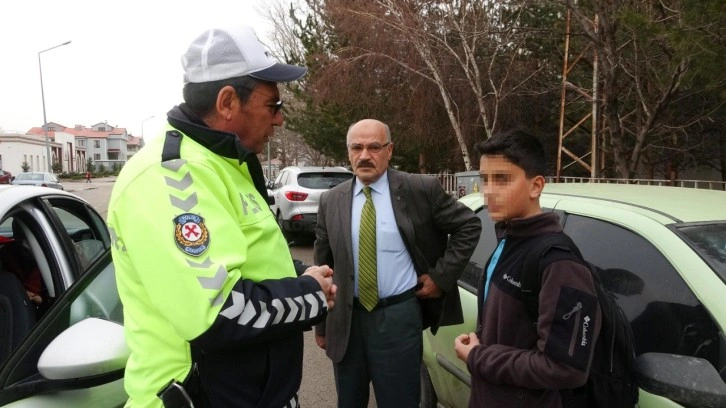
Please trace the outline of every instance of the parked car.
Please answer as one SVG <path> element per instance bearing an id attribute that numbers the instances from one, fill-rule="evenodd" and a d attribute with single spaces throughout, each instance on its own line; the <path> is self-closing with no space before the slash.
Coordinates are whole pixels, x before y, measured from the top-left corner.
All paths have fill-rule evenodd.
<path id="1" fill-rule="evenodd" d="M 54 188 L 60 190 L 64 190 L 63 186 L 55 175 L 47 172 L 28 172 L 24 173 L 20 173 L 13 179 L 12 184 L 17 185 L 29 185 Z"/>
<path id="2" fill-rule="evenodd" d="M 342 167 L 302 167 L 293 166 L 283 168 L 275 180 L 269 187 L 269 195 L 275 199 L 271 207 L 283 232 L 289 239 L 295 236 L 304 234 L 309 235 L 314 234 L 315 227 L 317 222 L 317 214 L 320 198 L 323 192 L 353 177 L 353 173 Z"/>
<path id="3" fill-rule="evenodd" d="M 9 171 L 0 170 L 0 184 L 10 184 L 13 179 L 12 175 Z"/>
<path id="4" fill-rule="evenodd" d="M 12 293 L 10 285 L 0 286 L 0 295 L 15 302 L 0 302 L 0 313 L 8 313 L 8 304 L 13 315 L 0 320 L 3 343 L 0 349 L 0 406 L 18 408 L 41 407 L 121 407 L 127 399 L 123 386 L 123 371 L 130 352 L 124 340 L 122 307 L 118 295 L 110 251 L 111 241 L 103 219 L 87 202 L 67 192 L 38 187 L 0 186 L 0 249 L 19 240 L 23 241 L 40 275 L 44 307 L 28 311 L 25 289 L 20 285 L 18 293 Z M 5 279 L 12 275 L 4 256 L 0 273 Z"/>
<path id="5" fill-rule="evenodd" d="M 629 320 L 634 333 L 640 391 L 639 408 L 693 406 L 726 407 L 726 302 L 726 192 L 669 187 L 592 184 L 548 184 L 541 197 L 542 210 L 559 214 L 565 232 L 571 236 L 586 259 L 604 270 L 601 276 L 604 285 L 613 292 Z M 476 287 L 486 262 L 496 246 L 493 223 L 489 217 L 484 199 L 477 193 L 459 199 L 477 213 L 484 227 L 478 246 L 459 282 L 465 322 L 460 325 L 441 328 L 435 336 L 428 330 L 424 336 L 424 364 L 421 371 L 422 407 L 467 407 L 471 379 L 465 364 L 456 357 L 453 347 L 457 334 L 474 332 L 477 314 Z"/>

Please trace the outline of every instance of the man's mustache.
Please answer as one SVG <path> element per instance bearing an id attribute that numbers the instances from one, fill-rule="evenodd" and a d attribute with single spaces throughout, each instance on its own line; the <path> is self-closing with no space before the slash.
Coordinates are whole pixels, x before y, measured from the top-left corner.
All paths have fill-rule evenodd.
<path id="1" fill-rule="evenodd" d="M 360 160 L 362 161 L 357 162 L 356 167 L 359 168 L 375 168 L 375 166 L 373 162 L 365 160 Z"/>

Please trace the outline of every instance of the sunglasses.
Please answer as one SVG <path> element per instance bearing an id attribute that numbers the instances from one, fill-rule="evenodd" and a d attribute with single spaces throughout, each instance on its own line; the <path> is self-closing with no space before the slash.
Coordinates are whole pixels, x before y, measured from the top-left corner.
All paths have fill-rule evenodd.
<path id="1" fill-rule="evenodd" d="M 281 99 L 273 103 L 264 104 L 273 110 L 273 114 L 277 115 L 278 111 L 279 113 L 283 107 L 284 103 Z M 260 92 L 255 89 L 246 87 L 241 87 L 236 90 L 239 97 L 241 93 L 239 89 L 245 89 L 263 95 L 267 97 L 271 96 L 261 92 Z"/>
<path id="2" fill-rule="evenodd" d="M 265 106 L 272 108 L 274 114 L 276 114 L 282 110 L 284 103 L 282 100 L 278 100 L 278 101 L 274 103 L 266 104 Z"/>

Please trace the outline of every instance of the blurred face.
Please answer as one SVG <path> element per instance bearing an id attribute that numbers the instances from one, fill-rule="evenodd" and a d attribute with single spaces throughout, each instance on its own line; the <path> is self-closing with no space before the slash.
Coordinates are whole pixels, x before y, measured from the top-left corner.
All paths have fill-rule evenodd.
<path id="1" fill-rule="evenodd" d="M 496 222 L 529 217 L 540 213 L 539 199 L 544 183 L 543 177 L 539 176 L 529 179 L 522 168 L 512 163 L 503 155 L 482 155 L 480 163 L 481 192 L 487 204 L 490 217 Z"/>
<path id="2" fill-rule="evenodd" d="M 354 172 L 357 177 L 364 185 L 368 185 L 379 179 L 387 170 L 392 153 L 393 145 L 386 140 L 386 134 L 385 127 L 380 122 L 373 120 L 364 120 L 355 124 L 349 131 L 348 144 L 348 153 L 350 162 Z"/>
<path id="3" fill-rule="evenodd" d="M 255 153 L 263 152 L 265 145 L 274 134 L 274 128 L 282 125 L 283 120 L 279 90 L 276 83 L 262 82 L 253 90 L 246 104 L 237 98 L 231 122 L 232 130 L 247 149 Z"/>

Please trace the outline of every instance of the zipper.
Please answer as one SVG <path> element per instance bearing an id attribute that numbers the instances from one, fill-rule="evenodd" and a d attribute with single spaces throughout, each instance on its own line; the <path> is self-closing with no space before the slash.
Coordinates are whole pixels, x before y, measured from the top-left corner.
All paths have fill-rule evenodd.
<path id="1" fill-rule="evenodd" d="M 571 358 L 573 356 L 579 327 L 579 323 L 581 314 L 582 303 L 578 301 L 571 311 L 567 313 L 562 316 L 563 320 L 568 320 L 575 313 L 575 318 L 571 340 L 568 352 L 568 354 Z"/>

